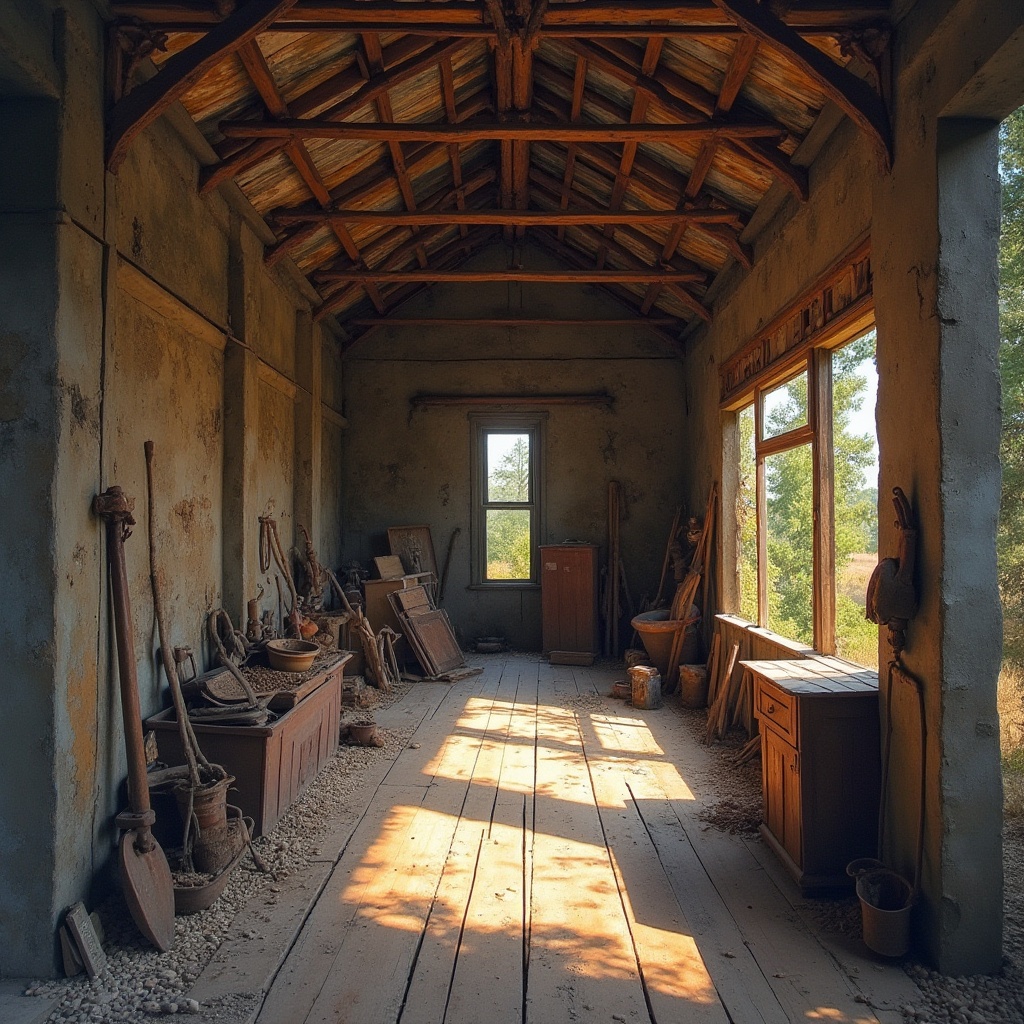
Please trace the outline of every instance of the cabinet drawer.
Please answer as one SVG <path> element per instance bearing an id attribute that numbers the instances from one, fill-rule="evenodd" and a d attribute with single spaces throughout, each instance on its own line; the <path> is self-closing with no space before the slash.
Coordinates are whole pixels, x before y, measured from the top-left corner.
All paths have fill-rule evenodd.
<path id="1" fill-rule="evenodd" d="M 755 713 L 760 722 L 786 738 L 795 746 L 797 745 L 797 733 L 796 718 L 793 698 L 773 687 L 765 684 L 763 680 L 756 679 L 756 694 Z"/>

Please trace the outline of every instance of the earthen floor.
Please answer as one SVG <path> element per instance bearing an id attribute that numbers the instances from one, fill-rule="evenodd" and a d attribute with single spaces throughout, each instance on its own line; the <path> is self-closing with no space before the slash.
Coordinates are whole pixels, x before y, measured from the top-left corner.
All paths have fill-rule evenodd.
<path id="1" fill-rule="evenodd" d="M 402 700 L 376 715 L 380 727 L 416 730 L 396 760 L 378 771 L 328 832 L 319 883 L 292 887 L 290 899 L 301 909 L 267 924 L 267 949 L 225 945 L 201 977 L 193 994 L 207 1000 L 248 986 L 263 993 L 258 1024 L 559 1024 L 567 1021 L 642 1024 L 785 1024 L 800 1021 L 894 1024 L 921 993 L 900 968 L 873 959 L 850 931 L 822 928 L 821 906 L 806 902 L 767 848 L 749 833 L 731 834 L 708 824 L 709 808 L 730 807 L 730 777 L 721 754 L 696 739 L 702 717 L 669 703 L 658 711 L 638 711 L 606 695 L 621 669 L 553 666 L 533 655 L 475 657 L 484 674 L 454 684 L 418 683 Z M 263 970 L 270 957 L 275 967 L 263 981 L 249 975 Z"/>

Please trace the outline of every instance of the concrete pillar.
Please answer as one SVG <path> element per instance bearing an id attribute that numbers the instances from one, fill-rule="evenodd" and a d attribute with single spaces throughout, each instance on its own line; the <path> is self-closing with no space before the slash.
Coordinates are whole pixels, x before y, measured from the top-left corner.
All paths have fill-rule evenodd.
<path id="1" fill-rule="evenodd" d="M 913 921 L 918 947 L 939 970 L 956 974 L 994 971 L 1001 963 L 1001 789 L 995 692 L 1001 652 L 1001 630 L 994 541 L 999 502 L 999 400 L 996 250 L 999 214 L 995 123 L 946 122 L 920 112 L 932 71 L 924 60 L 898 91 L 905 105 L 897 110 L 897 158 L 892 174 L 879 182 L 875 197 L 872 236 L 878 341 L 879 394 L 876 414 L 881 455 L 879 554 L 896 554 L 890 489 L 897 484 L 907 492 L 919 518 L 917 577 L 921 607 L 909 627 L 905 664 L 924 689 L 924 766 L 918 696 L 906 685 L 893 688 L 891 721 L 883 716 L 883 729 L 893 728 L 883 858 L 908 878 L 914 877 L 923 767 L 926 774 L 922 896 Z"/>

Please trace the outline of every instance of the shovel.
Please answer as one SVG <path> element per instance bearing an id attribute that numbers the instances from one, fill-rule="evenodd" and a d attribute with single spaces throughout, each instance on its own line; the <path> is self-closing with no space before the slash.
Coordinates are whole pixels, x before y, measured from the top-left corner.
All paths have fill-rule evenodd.
<path id="1" fill-rule="evenodd" d="M 124 544 L 135 522 L 132 517 L 133 501 L 127 498 L 120 487 L 114 486 L 94 499 L 94 513 L 106 521 L 108 554 L 125 740 L 127 754 L 130 809 L 119 814 L 115 821 L 124 832 L 120 844 L 120 869 L 123 891 L 133 919 L 141 932 L 162 953 L 172 948 L 174 936 L 174 889 L 167 858 L 150 830 L 156 819 L 150 805 L 133 640 L 134 635 L 128 589 Z"/>

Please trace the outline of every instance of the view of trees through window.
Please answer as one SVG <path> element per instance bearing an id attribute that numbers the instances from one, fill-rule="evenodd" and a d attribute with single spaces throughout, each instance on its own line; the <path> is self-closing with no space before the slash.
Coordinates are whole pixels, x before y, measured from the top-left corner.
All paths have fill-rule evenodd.
<path id="1" fill-rule="evenodd" d="M 485 498 L 486 546 L 486 580 L 527 580 L 531 578 L 531 509 L 513 506 L 530 504 L 531 498 L 531 454 L 529 433 L 487 432 L 486 443 L 486 494 Z"/>
<path id="2" fill-rule="evenodd" d="M 877 449 L 874 425 L 874 406 L 877 380 L 874 366 L 875 336 L 873 331 L 832 352 L 832 380 L 836 586 L 836 648 L 839 655 L 869 666 L 877 665 L 877 628 L 864 618 L 866 583 L 877 560 Z M 792 639 L 813 643 L 813 462 L 810 444 L 799 445 L 765 457 L 765 522 L 767 558 L 768 628 Z M 758 622 L 757 577 L 756 442 L 753 405 L 739 412 L 741 475 L 738 508 L 741 616 Z M 769 394 L 765 403 L 763 437 L 774 438 L 808 423 L 808 378 L 805 372 Z"/>

